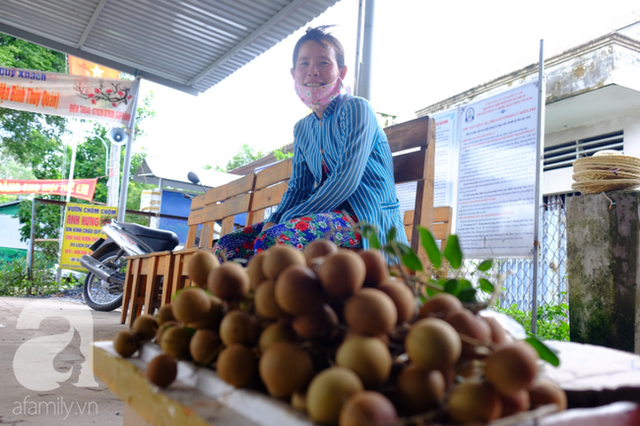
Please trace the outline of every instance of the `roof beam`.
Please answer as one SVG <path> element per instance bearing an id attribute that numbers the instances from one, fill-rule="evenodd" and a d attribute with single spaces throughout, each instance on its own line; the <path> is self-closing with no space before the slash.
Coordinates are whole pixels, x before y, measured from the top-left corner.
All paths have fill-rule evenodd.
<path id="1" fill-rule="evenodd" d="M 101 12 L 108 0 L 100 0 L 93 13 L 78 42 L 75 47 L 80 48 L 83 46 L 86 39 L 92 30 Z"/>

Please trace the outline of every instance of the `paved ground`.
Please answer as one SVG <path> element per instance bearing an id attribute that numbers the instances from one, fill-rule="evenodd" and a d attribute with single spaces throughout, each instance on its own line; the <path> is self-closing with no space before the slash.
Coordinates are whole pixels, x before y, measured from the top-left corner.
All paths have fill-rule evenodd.
<path id="1" fill-rule="evenodd" d="M 95 312 L 79 301 L 57 298 L 22 298 L 0 297 L 0 425 L 85 425 L 96 424 L 105 426 L 122 425 L 124 405 L 104 384 L 94 379 L 90 366 L 89 342 L 95 340 L 111 340 L 119 330 L 127 328 L 120 324 L 120 310 L 109 312 Z"/>

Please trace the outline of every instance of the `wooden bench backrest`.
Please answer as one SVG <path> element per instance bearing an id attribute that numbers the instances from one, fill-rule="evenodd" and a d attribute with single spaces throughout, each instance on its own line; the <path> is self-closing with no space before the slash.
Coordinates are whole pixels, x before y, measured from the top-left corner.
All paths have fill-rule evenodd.
<path id="1" fill-rule="evenodd" d="M 255 175 L 250 174 L 221 186 L 210 189 L 202 196 L 205 200 L 198 200 L 197 205 L 204 204 L 202 208 L 194 210 L 192 201 L 192 209 L 188 221 L 190 234 L 193 227 L 197 229 L 201 224 L 200 239 L 197 245 L 200 248 L 211 248 L 214 235 L 214 226 L 216 221 L 221 221 L 221 234 L 224 235 L 234 230 L 234 219 L 235 215 L 248 212 L 250 210 L 252 199 L 252 190 L 254 185 Z M 195 236 L 191 246 L 187 245 L 185 248 L 195 247 Z"/>
<path id="2" fill-rule="evenodd" d="M 275 206 L 279 204 L 288 186 L 288 181 L 292 172 L 292 162 L 290 158 L 279 162 L 256 173 L 253 201 L 248 220 L 249 224 L 260 222 L 264 220 L 265 212 L 266 208 Z"/>
<path id="3" fill-rule="evenodd" d="M 412 248 L 418 255 L 424 264 L 427 260 L 427 256 L 419 242 L 418 224 L 431 230 L 434 222 L 434 211 L 433 207 L 434 191 L 435 145 L 435 122 L 432 117 L 425 116 L 407 122 L 385 128 L 385 131 L 393 156 L 394 170 L 394 176 L 396 184 L 411 182 L 416 182 L 416 193 L 411 226 L 404 226 Z"/>
<path id="4" fill-rule="evenodd" d="M 446 240 L 451 233 L 452 211 L 451 207 L 445 206 L 447 207 L 435 207 L 433 213 L 433 222 L 431 231 L 435 239 L 440 241 L 442 251 L 446 244 Z M 403 221 L 410 244 L 412 240 L 412 233 L 414 222 L 414 211 L 412 210 L 405 211 Z"/>

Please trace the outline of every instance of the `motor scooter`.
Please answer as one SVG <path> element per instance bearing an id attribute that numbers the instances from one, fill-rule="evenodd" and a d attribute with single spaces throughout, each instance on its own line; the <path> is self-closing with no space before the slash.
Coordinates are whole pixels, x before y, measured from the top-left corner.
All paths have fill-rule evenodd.
<path id="1" fill-rule="evenodd" d="M 122 302 L 127 263 L 126 257 L 162 251 L 169 251 L 180 248 L 178 236 L 173 231 L 160 230 L 137 224 L 120 222 L 114 220 L 104 225 L 102 229 L 108 238 L 99 238 L 88 248 L 92 251 L 92 255 L 83 255 L 80 260 L 81 265 L 89 271 L 85 279 L 83 290 L 84 299 L 88 306 L 97 311 L 111 311 L 121 306 Z M 189 172 L 188 179 L 195 184 L 200 184 L 199 179 L 195 173 Z M 193 198 L 189 194 L 185 194 L 186 198 Z"/>

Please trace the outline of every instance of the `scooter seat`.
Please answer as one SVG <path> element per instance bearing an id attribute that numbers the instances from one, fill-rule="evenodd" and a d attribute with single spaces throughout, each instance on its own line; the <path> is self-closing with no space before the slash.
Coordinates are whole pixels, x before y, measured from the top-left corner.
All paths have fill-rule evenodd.
<path id="1" fill-rule="evenodd" d="M 131 223 L 119 223 L 120 226 L 129 232 L 135 235 L 146 243 L 155 251 L 165 251 L 174 249 L 179 243 L 179 237 L 172 231 L 154 229 L 142 225 Z"/>

